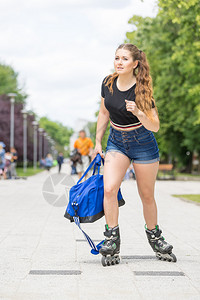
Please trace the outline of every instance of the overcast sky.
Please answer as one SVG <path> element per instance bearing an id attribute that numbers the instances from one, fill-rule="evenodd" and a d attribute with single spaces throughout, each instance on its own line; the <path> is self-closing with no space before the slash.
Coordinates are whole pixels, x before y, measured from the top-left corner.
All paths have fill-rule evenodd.
<path id="1" fill-rule="evenodd" d="M 98 102 L 100 98 L 101 83 L 104 77 L 110 73 L 113 66 L 114 55 L 116 47 L 124 41 L 126 32 L 132 30 L 133 26 L 128 24 L 128 20 L 134 15 L 149 16 L 155 16 L 157 12 L 156 0 L 114 0 L 0 0 L 0 62 L 10 64 L 20 75 L 20 85 L 25 85 L 25 89 L 29 96 L 27 100 L 27 109 L 32 109 L 40 116 L 46 116 L 53 120 L 59 121 L 68 126 L 74 127 L 77 119 L 82 118 L 95 121 L 94 113 L 98 108 Z"/>

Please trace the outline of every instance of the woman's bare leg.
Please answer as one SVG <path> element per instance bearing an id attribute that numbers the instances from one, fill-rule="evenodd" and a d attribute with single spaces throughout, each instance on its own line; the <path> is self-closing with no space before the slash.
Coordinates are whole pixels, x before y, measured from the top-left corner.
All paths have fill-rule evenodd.
<path id="1" fill-rule="evenodd" d="M 143 212 L 145 221 L 149 230 L 154 229 L 157 224 L 157 208 L 154 196 L 154 190 L 156 178 L 158 170 L 159 162 L 154 162 L 156 163 L 146 164 L 139 164 L 135 163 L 133 164 L 137 182 L 138 190 L 143 206 Z"/>
<path id="2" fill-rule="evenodd" d="M 130 161 L 128 157 L 118 152 L 114 152 L 108 151 L 110 152 L 107 152 L 105 157 L 104 172 L 104 209 L 106 221 L 109 227 L 114 227 L 118 225 L 118 205 L 117 194 L 122 181 L 125 175 L 126 171 L 130 164 Z"/>

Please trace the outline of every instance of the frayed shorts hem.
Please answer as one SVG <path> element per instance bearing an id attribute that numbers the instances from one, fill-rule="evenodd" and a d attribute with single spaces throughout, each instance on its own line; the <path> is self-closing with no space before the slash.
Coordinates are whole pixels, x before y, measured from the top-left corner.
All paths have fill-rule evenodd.
<path id="1" fill-rule="evenodd" d="M 148 160 L 133 160 L 132 162 L 136 164 L 149 164 L 154 163 L 160 161 L 160 158 L 159 157 L 154 159 Z"/>
<path id="2" fill-rule="evenodd" d="M 129 158 L 131 164 L 132 161 L 132 163 L 141 164 L 149 164 L 154 163 L 160 161 L 160 158 L 159 157 L 149 160 L 136 160 L 130 159 L 126 154 L 121 151 L 117 149 L 108 149 L 105 154 L 109 152 L 117 152 L 122 154 L 128 158 Z"/>
<path id="3" fill-rule="evenodd" d="M 109 152 L 116 152 L 120 153 L 129 158 L 130 162 L 131 160 L 126 154 L 121 151 L 117 149 L 110 149 L 106 150 L 106 153 L 105 154 Z"/>

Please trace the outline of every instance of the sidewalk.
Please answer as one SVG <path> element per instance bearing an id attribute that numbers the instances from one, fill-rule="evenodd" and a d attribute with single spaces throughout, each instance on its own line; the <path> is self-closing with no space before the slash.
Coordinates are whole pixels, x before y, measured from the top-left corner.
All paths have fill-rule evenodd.
<path id="1" fill-rule="evenodd" d="M 199 182 L 167 181 L 156 181 L 156 195 L 158 210 L 159 224 L 167 241 L 174 245 L 174 253 L 177 257 L 177 263 L 171 263 L 157 260 L 147 241 L 146 235 L 144 231 L 144 223 L 142 211 L 142 205 L 138 195 L 135 181 L 131 180 L 122 183 L 122 192 L 127 204 L 120 208 L 120 225 L 122 241 L 121 252 L 122 260 L 119 265 L 104 267 L 100 263 L 101 257 L 90 254 L 90 249 L 78 228 L 63 217 L 66 206 L 62 196 L 57 206 L 52 204 L 55 199 L 50 177 L 46 171 L 25 180 L 0 181 L 0 296 L 0 300 L 99 300 L 106 299 L 135 300 L 146 299 L 150 300 L 165 299 L 187 300 L 200 299 L 200 206 L 172 197 L 171 194 L 185 194 L 200 193 L 200 187 Z M 93 239 L 98 241 L 103 240 L 104 218 L 92 224 L 84 224 L 83 227 Z M 45 200 L 42 192 L 44 183 L 49 189 L 51 196 L 49 201 Z M 56 195 L 63 193 L 65 185 L 54 185 Z M 65 164 L 62 172 L 70 174 L 68 168 Z M 56 173 L 58 169 L 54 168 L 50 174 Z M 62 180 L 67 179 L 64 174 Z"/>

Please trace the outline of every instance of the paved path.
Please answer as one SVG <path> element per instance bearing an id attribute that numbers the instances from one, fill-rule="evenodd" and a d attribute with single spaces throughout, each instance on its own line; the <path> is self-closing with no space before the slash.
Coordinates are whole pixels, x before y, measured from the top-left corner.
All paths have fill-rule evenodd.
<path id="1" fill-rule="evenodd" d="M 177 263 L 162 262 L 156 259 L 147 241 L 144 229 L 144 222 L 142 212 L 142 206 L 136 188 L 136 182 L 132 180 L 123 182 L 122 187 L 123 195 L 126 201 L 126 205 L 120 209 L 120 221 L 122 241 L 121 251 L 122 264 L 103 268 L 100 262 L 100 256 L 94 256 L 90 254 L 90 250 L 76 226 L 63 217 L 66 205 L 61 198 L 59 206 L 48 204 L 54 202 L 53 189 L 49 175 L 46 171 L 26 180 L 6 181 L 0 180 L 0 300 L 59 300 L 124 299 L 128 300 L 147 299 L 182 299 L 200 299 L 200 206 L 180 200 L 171 196 L 173 194 L 200 193 L 200 186 L 199 182 L 158 181 L 156 185 L 156 195 L 159 214 L 159 223 L 167 240 L 174 245 L 174 252 L 178 259 Z M 93 224 L 87 224 L 83 226 L 93 239 L 103 240 L 104 218 Z M 57 184 L 55 188 L 56 194 L 63 195 L 65 186 Z M 42 191 L 45 182 L 45 189 L 51 191 L 45 201 Z M 70 178 L 63 175 L 64 180 Z M 67 171 L 66 165 L 63 171 Z M 54 169 L 51 174 L 58 170 Z"/>

